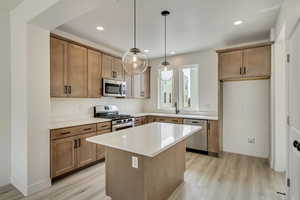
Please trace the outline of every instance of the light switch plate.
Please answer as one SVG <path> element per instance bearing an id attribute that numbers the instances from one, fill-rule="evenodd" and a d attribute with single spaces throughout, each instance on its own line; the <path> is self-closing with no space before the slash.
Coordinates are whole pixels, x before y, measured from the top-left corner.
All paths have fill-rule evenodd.
<path id="1" fill-rule="evenodd" d="M 138 168 L 138 157 L 132 156 L 132 167 L 134 168 Z"/>

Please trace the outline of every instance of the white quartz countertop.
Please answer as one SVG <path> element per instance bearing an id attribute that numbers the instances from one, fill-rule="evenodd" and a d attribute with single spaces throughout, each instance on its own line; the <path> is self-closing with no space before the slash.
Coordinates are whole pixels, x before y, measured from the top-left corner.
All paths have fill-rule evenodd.
<path id="1" fill-rule="evenodd" d="M 149 116 L 153 116 L 170 117 L 186 118 L 189 119 L 197 119 L 214 120 L 218 120 L 218 117 L 216 116 L 201 115 L 197 115 L 193 114 L 194 115 L 188 114 L 180 114 L 164 113 L 137 113 L 132 115 L 135 117 Z"/>
<path id="2" fill-rule="evenodd" d="M 92 124 L 104 122 L 111 121 L 110 119 L 96 118 L 86 118 L 84 119 L 75 119 L 71 120 L 57 121 L 52 121 L 50 124 L 50 129 L 55 129 L 66 128 L 76 126 Z"/>
<path id="3" fill-rule="evenodd" d="M 178 124 L 162 123 L 151 123 L 145 125 L 122 130 L 89 138 L 87 138 L 87 141 L 98 144 L 117 149 L 134 153 L 141 155 L 150 157 L 154 157 L 160 153 L 171 147 L 195 133 L 201 130 L 202 126 L 195 126 Z"/>

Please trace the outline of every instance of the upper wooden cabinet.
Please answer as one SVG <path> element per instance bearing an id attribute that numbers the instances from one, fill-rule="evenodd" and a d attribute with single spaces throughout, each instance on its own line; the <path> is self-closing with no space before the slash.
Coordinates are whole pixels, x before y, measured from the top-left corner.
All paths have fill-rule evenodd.
<path id="1" fill-rule="evenodd" d="M 127 74 L 126 72 L 125 74 L 126 90 L 126 98 L 132 98 L 133 96 L 133 87 L 132 80 L 133 82 L 132 77 L 132 76 Z"/>
<path id="2" fill-rule="evenodd" d="M 133 75 L 132 78 L 132 94 L 134 98 L 150 98 L 150 73 L 151 69 L 149 66 L 146 71 L 142 74 Z"/>
<path id="3" fill-rule="evenodd" d="M 93 98 L 101 97 L 102 91 L 102 74 L 101 76 L 102 70 L 102 54 L 99 52 L 92 50 L 88 50 L 88 97 Z"/>
<path id="4" fill-rule="evenodd" d="M 51 38 L 50 47 L 50 79 L 51 87 L 50 92 L 52 97 L 66 97 L 67 95 L 67 87 L 66 89 L 67 81 L 67 53 L 68 43 L 64 41 L 53 38 Z"/>
<path id="5" fill-rule="evenodd" d="M 265 47 L 260 47 L 248 49 L 245 49 L 243 54 L 243 58 L 245 70 L 245 75 L 248 77 L 271 76 L 271 46 L 263 46 Z"/>
<path id="6" fill-rule="evenodd" d="M 225 79 L 236 78 L 242 77 L 241 71 L 243 64 L 243 51 L 232 51 L 234 52 L 229 52 L 223 53 L 219 55 L 220 69 L 220 79 L 225 80 Z"/>
<path id="7" fill-rule="evenodd" d="M 115 58 L 111 56 L 107 55 L 103 55 L 102 66 L 102 77 L 104 78 L 120 80 L 124 80 L 124 72 L 121 59 Z"/>
<path id="8" fill-rule="evenodd" d="M 219 76 L 220 80 L 241 80 L 245 79 L 245 80 L 261 78 L 269 78 L 271 74 L 271 44 L 258 44 L 260 45 L 243 47 L 232 49 L 216 51 L 219 53 Z"/>
<path id="9" fill-rule="evenodd" d="M 55 38 L 51 38 L 51 53 L 50 58 L 51 84 L 51 89 L 50 89 L 52 97 L 87 97 L 87 49 L 83 47 L 60 40 Z"/>
<path id="10" fill-rule="evenodd" d="M 83 47 L 76 45 L 72 44 L 68 44 L 68 54 L 67 75 L 67 85 L 69 86 L 68 95 L 68 96 L 73 97 L 87 97 L 87 49 Z"/>

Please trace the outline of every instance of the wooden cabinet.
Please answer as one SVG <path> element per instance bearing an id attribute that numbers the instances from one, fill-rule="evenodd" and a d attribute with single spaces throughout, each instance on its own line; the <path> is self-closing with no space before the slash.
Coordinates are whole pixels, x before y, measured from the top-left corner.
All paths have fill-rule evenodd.
<path id="1" fill-rule="evenodd" d="M 107 55 L 103 55 L 102 68 L 102 77 L 104 78 L 120 80 L 124 80 L 124 72 L 121 59 L 115 58 L 111 56 Z"/>
<path id="2" fill-rule="evenodd" d="M 50 67 L 51 65 L 50 72 L 50 82 L 51 86 L 50 93 L 52 97 L 66 97 L 67 95 L 66 89 L 67 81 L 67 53 L 68 43 L 64 41 L 53 38 L 51 38 L 50 43 Z"/>
<path id="3" fill-rule="evenodd" d="M 102 77 L 105 78 L 110 78 L 108 79 L 112 78 L 112 69 L 113 61 L 113 57 L 108 55 L 103 54 L 102 61 Z"/>
<path id="4" fill-rule="evenodd" d="M 51 97 L 87 97 L 87 49 L 83 47 L 63 41 L 51 37 L 51 53 L 50 57 L 51 63 L 50 62 L 51 79 Z"/>
<path id="5" fill-rule="evenodd" d="M 133 96 L 133 89 L 132 76 L 127 74 L 126 72 L 125 74 L 126 90 L 126 98 L 132 98 Z"/>
<path id="6" fill-rule="evenodd" d="M 232 49 L 216 51 L 219 53 L 219 79 L 224 81 L 229 80 L 243 80 L 260 79 L 264 78 L 265 79 L 270 77 L 271 73 L 271 44 L 262 44 Z"/>
<path id="7" fill-rule="evenodd" d="M 252 48 L 244 50 L 243 60 L 244 62 L 245 72 L 244 76 L 249 77 L 250 77 L 271 76 L 271 47 L 269 46 L 265 46 L 263 47 Z"/>
<path id="8" fill-rule="evenodd" d="M 65 174 L 74 170 L 88 165 L 96 161 L 97 155 L 97 148 L 96 144 L 90 143 L 86 141 L 86 138 L 91 137 L 96 135 L 96 124 L 92 124 L 88 125 L 85 125 L 67 128 L 59 129 L 55 129 L 50 131 L 51 145 L 51 179 Z"/>
<path id="9" fill-rule="evenodd" d="M 167 117 L 155 117 L 155 122 L 169 123 L 182 124 L 183 122 L 183 118 Z"/>
<path id="10" fill-rule="evenodd" d="M 68 137 L 70 138 L 66 138 L 52 141 L 51 144 L 51 177 L 56 177 L 63 174 L 67 173 L 75 169 L 76 167 L 76 145 L 75 145 L 77 138 L 75 137 Z"/>
<path id="11" fill-rule="evenodd" d="M 87 49 L 83 47 L 76 45 L 72 44 L 68 44 L 68 57 L 67 72 L 68 70 L 67 76 L 69 89 L 68 94 L 68 96 L 73 97 L 87 97 Z"/>
<path id="12" fill-rule="evenodd" d="M 115 79 L 120 80 L 124 80 L 124 71 L 122 63 L 122 60 L 118 58 L 114 58 L 113 60 L 112 71 L 112 78 Z"/>
<path id="13" fill-rule="evenodd" d="M 234 52 L 229 52 L 223 53 L 219 55 L 220 69 L 220 79 L 224 80 L 226 79 L 237 78 L 241 78 L 242 76 L 241 70 L 243 65 L 243 52 L 241 51 L 232 51 Z"/>
<path id="14" fill-rule="evenodd" d="M 135 126 L 139 126 L 143 125 L 147 123 L 146 117 L 136 117 L 135 120 Z"/>
<path id="15" fill-rule="evenodd" d="M 208 151 L 209 153 L 218 154 L 220 153 L 220 139 L 218 121 L 210 120 L 208 122 Z"/>
<path id="16" fill-rule="evenodd" d="M 150 98 L 150 72 L 151 70 L 149 66 L 146 71 L 142 74 L 133 75 L 132 78 L 132 89 L 133 97 L 136 98 Z"/>
<path id="17" fill-rule="evenodd" d="M 89 49 L 88 52 L 88 97 L 90 98 L 94 98 L 101 97 L 102 93 L 102 74 L 101 76 L 102 70 L 102 54 L 99 52 L 92 50 Z"/>
<path id="18" fill-rule="evenodd" d="M 87 138 L 91 137 L 96 136 L 96 133 L 91 133 L 87 134 L 79 136 L 78 140 L 77 155 L 77 167 L 79 167 L 79 168 L 87 165 L 95 161 L 96 161 L 96 144 L 91 143 L 86 141 Z"/>

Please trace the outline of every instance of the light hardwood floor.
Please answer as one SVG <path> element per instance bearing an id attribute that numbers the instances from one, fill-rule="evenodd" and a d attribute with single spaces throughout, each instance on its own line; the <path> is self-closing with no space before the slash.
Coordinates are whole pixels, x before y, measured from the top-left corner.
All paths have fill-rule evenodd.
<path id="1" fill-rule="evenodd" d="M 285 192 L 284 181 L 284 175 L 273 171 L 268 166 L 266 160 L 262 159 L 233 154 L 225 153 L 219 158 L 210 157 L 193 153 L 186 153 L 186 163 L 185 182 L 180 186 L 176 190 L 168 200 L 278 200 L 285 199 L 276 192 Z M 0 188 L 0 200 L 110 200 L 110 198 L 105 196 L 105 163 L 100 163 L 77 173 L 57 182 L 50 188 L 46 190 L 25 198 L 15 189 L 11 186 Z"/>

